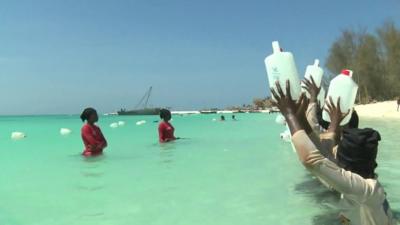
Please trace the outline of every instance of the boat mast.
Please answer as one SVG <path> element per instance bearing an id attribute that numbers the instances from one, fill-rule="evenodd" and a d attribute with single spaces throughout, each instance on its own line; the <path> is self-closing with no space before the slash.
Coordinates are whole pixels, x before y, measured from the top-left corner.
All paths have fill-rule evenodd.
<path id="1" fill-rule="evenodd" d="M 149 99 L 151 95 L 152 90 L 152 86 L 151 85 L 148 91 L 147 96 L 145 103 L 144 108 L 147 108 L 147 106 Z"/>
<path id="2" fill-rule="evenodd" d="M 145 101 L 144 108 L 147 108 L 147 105 L 151 94 L 152 88 L 151 86 L 146 92 L 144 96 L 143 96 L 139 102 L 135 107 L 135 109 L 137 109 L 141 106 L 144 101 Z"/>

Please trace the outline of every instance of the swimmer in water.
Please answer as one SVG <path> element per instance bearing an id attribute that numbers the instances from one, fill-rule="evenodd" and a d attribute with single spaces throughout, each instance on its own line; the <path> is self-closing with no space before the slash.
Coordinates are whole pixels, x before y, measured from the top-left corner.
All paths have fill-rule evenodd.
<path id="1" fill-rule="evenodd" d="M 160 112 L 160 117 L 162 120 L 159 124 L 158 130 L 159 136 L 159 142 L 162 143 L 170 142 L 176 140 L 180 138 L 175 137 L 174 134 L 175 129 L 169 121 L 170 121 L 172 117 L 171 112 L 167 109 L 161 109 Z"/>
<path id="2" fill-rule="evenodd" d="M 236 121 L 237 120 L 235 115 L 232 115 L 232 120 Z"/>
<path id="3" fill-rule="evenodd" d="M 107 142 L 102 133 L 101 130 L 95 123 L 98 122 L 98 115 L 95 109 L 91 108 L 86 108 L 82 113 L 80 117 L 83 122 L 87 121 L 86 122 L 83 126 L 81 130 L 81 134 L 83 142 L 85 146 L 85 148 L 82 154 L 82 155 L 87 157 L 90 156 L 94 156 L 102 154 L 103 150 L 107 147 Z"/>
<path id="4" fill-rule="evenodd" d="M 341 193 L 341 204 L 345 207 L 339 217 L 343 224 L 368 225 L 393 225 L 397 224 L 394 218 L 389 204 L 386 198 L 386 193 L 383 187 L 377 179 L 375 172 L 377 165 L 376 160 L 378 143 L 380 140 L 380 136 L 378 132 L 372 129 L 360 129 L 354 128 L 345 130 L 340 141 L 337 153 L 337 164 L 324 157 L 313 142 L 310 137 L 313 131 L 306 117 L 306 111 L 309 103 L 307 98 L 303 93 L 297 102 L 292 99 L 290 92 L 290 84 L 288 80 L 286 83 L 286 95 L 283 91 L 278 81 L 276 83 L 277 92 L 271 87 L 271 92 L 276 100 L 275 104 L 280 110 L 286 119 L 292 136 L 292 141 L 301 162 L 313 175 L 330 185 L 332 188 Z M 340 108 L 340 97 L 335 106 L 331 98 L 327 111 L 331 119 L 330 127 L 335 129 L 339 127 L 341 122 L 349 112 L 343 113 Z"/>
<path id="5" fill-rule="evenodd" d="M 221 114 L 220 121 L 225 121 L 225 117 L 226 116 L 222 115 Z"/>

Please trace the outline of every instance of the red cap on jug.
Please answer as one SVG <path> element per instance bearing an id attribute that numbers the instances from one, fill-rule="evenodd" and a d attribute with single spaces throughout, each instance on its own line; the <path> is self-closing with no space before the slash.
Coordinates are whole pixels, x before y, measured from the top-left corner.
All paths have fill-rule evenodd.
<path id="1" fill-rule="evenodd" d="M 345 75 L 350 76 L 351 74 L 350 70 L 345 69 L 341 71 L 341 74 Z"/>

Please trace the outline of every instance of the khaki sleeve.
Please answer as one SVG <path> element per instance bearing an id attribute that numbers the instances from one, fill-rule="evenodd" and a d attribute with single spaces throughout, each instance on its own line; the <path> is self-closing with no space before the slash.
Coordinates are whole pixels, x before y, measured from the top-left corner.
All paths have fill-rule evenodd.
<path id="1" fill-rule="evenodd" d="M 323 140 L 330 140 L 334 141 L 336 140 L 335 137 L 335 133 L 333 132 L 327 132 L 323 133 L 320 133 L 320 139 Z"/>
<path id="2" fill-rule="evenodd" d="M 320 136 L 320 145 L 318 149 L 319 149 L 322 155 L 332 161 L 336 163 L 336 158 L 334 152 L 335 146 L 337 146 L 337 145 L 334 132 L 327 132 L 325 133 L 321 133 Z"/>
<path id="3" fill-rule="evenodd" d="M 373 189 L 366 179 L 363 178 L 357 174 L 345 170 L 340 168 L 334 163 L 322 156 L 319 150 L 317 150 L 315 146 L 304 131 L 304 129 L 295 133 L 292 138 L 293 143 L 300 160 L 307 169 L 311 171 L 314 175 L 328 183 L 331 187 L 340 192 L 347 195 L 351 195 L 354 200 L 361 202 L 365 200 L 372 193 Z"/>
<path id="4" fill-rule="evenodd" d="M 320 127 L 317 116 L 317 107 L 318 107 L 316 103 L 310 103 L 308 106 L 306 113 L 306 117 L 308 122 L 315 133 L 319 135 L 320 131 Z"/>
<path id="5" fill-rule="evenodd" d="M 319 134 L 318 134 L 313 131 L 312 133 L 308 135 L 311 141 L 313 142 L 317 149 L 321 149 L 322 148 L 321 144 L 321 140 Z"/>
<path id="6" fill-rule="evenodd" d="M 310 157 L 319 156 L 320 156 L 322 160 L 324 158 L 319 152 L 316 148 L 314 144 L 304 130 L 301 130 L 292 135 L 292 141 L 293 143 L 299 158 L 301 162 L 307 166 L 310 166 L 305 164 L 307 164 L 307 161 L 311 160 L 310 159 Z M 319 154 L 314 154 L 314 153 L 318 153 Z"/>

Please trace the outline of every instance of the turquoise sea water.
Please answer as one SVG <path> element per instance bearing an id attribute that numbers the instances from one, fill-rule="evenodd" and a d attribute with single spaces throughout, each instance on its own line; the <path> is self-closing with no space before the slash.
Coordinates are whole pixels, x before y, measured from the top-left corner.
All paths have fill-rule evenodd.
<path id="1" fill-rule="evenodd" d="M 238 121 L 231 121 L 228 114 L 226 122 L 213 122 L 214 115 L 173 116 L 177 136 L 188 138 L 177 142 L 162 145 L 158 144 L 156 117 L 119 117 L 115 116 L 101 117 L 99 124 L 110 144 L 104 155 L 96 158 L 86 159 L 80 156 L 83 148 L 79 132 L 82 124 L 77 116 L 0 117 L 0 225 L 133 225 L 137 224 L 182 225 L 210 224 L 214 225 L 309 224 L 333 224 L 337 210 L 335 206 L 337 196 L 329 192 L 310 176 L 300 164 L 290 145 L 281 141 L 278 134 L 286 129 L 274 122 L 276 115 L 254 114 L 237 114 Z M 361 125 L 378 129 L 382 135 L 379 156 L 379 178 L 385 187 L 393 210 L 400 211 L 400 156 L 398 144 L 399 121 L 361 120 Z M 24 131 L 28 137 L 20 141 L 12 141 L 9 134 L 13 131 Z M 59 135 L 59 129 L 63 127 L 72 129 L 73 133 L 66 137 Z M 126 121 L 126 126 L 113 129 L 108 125 L 121 120 Z M 144 119 L 148 123 L 137 127 L 136 122 Z"/>

